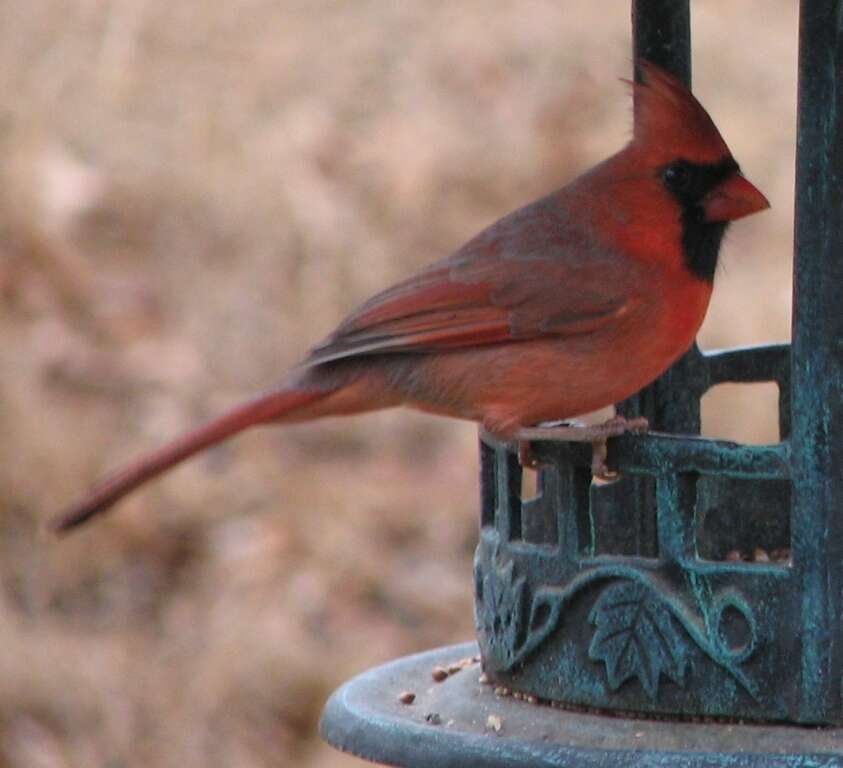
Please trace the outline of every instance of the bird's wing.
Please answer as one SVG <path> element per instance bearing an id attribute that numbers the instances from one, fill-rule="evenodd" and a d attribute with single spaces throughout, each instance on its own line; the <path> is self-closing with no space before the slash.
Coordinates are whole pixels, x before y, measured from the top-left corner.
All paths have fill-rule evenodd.
<path id="1" fill-rule="evenodd" d="M 540 201 L 499 221 L 450 257 L 373 297 L 347 318 L 326 340 L 313 349 L 304 364 L 313 365 L 355 356 L 390 353 L 420 353 L 525 340 L 546 336 L 564 336 L 588 334 L 627 311 L 637 295 L 621 259 L 588 241 L 581 233 L 572 231 L 557 212 L 548 213 L 546 201 Z"/>

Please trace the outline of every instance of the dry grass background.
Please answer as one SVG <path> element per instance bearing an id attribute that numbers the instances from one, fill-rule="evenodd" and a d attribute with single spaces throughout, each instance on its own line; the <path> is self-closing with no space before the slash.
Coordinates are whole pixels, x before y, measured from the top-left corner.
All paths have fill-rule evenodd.
<path id="1" fill-rule="evenodd" d="M 495 217 L 556 186 L 619 146 L 629 133 L 629 98 L 616 79 L 629 71 L 628 4 L 552 0 L 429 2 L 294 0 L 180 0 L 0 0 L 0 758 L 0 765 L 45 768 L 72 766 L 299 766 L 326 768 L 361 764 L 320 745 L 314 728 L 328 691 L 352 674 L 394 656 L 471 636 L 470 567 L 476 535 L 476 439 L 474 427 L 407 413 L 389 413 L 292 429 L 258 431 L 218 449 L 127 501 L 114 517 L 59 543 L 39 534 L 45 518 L 110 467 L 274 381 L 358 301 L 418 265 L 447 253 Z M 707 348 L 788 338 L 796 29 L 795 2 L 701 0 L 694 5 L 695 86 L 751 178 L 770 196 L 775 210 L 734 227 L 702 342 Z M 705 403 L 708 432 L 754 440 L 774 439 L 770 390 L 739 391 Z"/>

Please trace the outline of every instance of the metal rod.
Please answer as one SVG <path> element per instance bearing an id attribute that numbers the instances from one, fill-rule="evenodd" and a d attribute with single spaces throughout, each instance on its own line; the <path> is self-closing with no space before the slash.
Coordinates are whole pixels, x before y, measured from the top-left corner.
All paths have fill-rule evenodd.
<path id="1" fill-rule="evenodd" d="M 843 370 L 843 182 L 843 0 L 801 0 L 799 60 L 792 362 L 793 560 L 803 584 L 805 598 L 802 605 L 802 717 L 808 719 L 829 708 L 841 714 L 841 654 L 840 632 L 843 597 L 840 568 L 843 561 Z"/>
<path id="2" fill-rule="evenodd" d="M 642 58 L 657 65 L 673 74 L 690 87 L 691 81 L 691 37 L 689 0 L 633 0 L 631 14 L 633 30 L 633 53 L 636 64 Z"/>
<path id="3" fill-rule="evenodd" d="M 691 44 L 689 0 L 632 0 L 631 17 L 633 37 L 633 53 L 635 62 L 645 59 L 672 73 L 689 85 L 691 76 Z M 658 536 L 656 516 L 656 487 L 653 478 L 632 477 L 627 481 L 608 492 L 615 497 L 615 504 L 622 504 L 627 509 L 629 525 L 635 530 L 638 544 L 638 554 L 655 556 L 658 552 Z M 695 400 L 689 410 L 666 407 L 658 396 L 659 386 L 658 382 L 617 406 L 618 413 L 628 417 L 646 416 L 652 428 L 673 432 L 699 433 L 699 405 Z M 681 373 L 687 363 L 684 358 L 679 364 Z M 636 67 L 635 78 L 641 79 Z"/>

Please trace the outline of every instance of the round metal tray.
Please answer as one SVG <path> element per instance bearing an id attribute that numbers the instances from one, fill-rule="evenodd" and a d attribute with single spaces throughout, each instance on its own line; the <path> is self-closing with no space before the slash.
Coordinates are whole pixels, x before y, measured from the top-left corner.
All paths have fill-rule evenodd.
<path id="1" fill-rule="evenodd" d="M 336 748 L 377 763 L 406 768 L 563 768 L 642 768 L 646 767 L 673 768 L 742 768 L 774 766 L 780 768 L 843 768 L 843 728 L 810 728 L 787 725 L 746 725 L 639 719 L 579 713 L 496 695 L 493 686 L 479 683 L 480 663 L 471 664 L 438 683 L 432 680 L 433 667 L 445 667 L 478 653 L 476 643 L 465 643 L 402 658 L 359 675 L 339 688 L 327 702 L 320 725 L 322 737 Z M 413 704 L 404 704 L 398 699 L 403 692 L 415 693 Z"/>

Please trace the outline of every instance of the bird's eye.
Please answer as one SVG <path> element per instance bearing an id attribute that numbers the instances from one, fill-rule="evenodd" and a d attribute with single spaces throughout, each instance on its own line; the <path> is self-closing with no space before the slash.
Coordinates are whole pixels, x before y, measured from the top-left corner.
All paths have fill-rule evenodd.
<path id="1" fill-rule="evenodd" d="M 662 177 L 666 185 L 673 190 L 681 191 L 685 190 L 689 187 L 691 180 L 691 173 L 689 168 L 683 163 L 674 163 L 663 170 Z"/>

